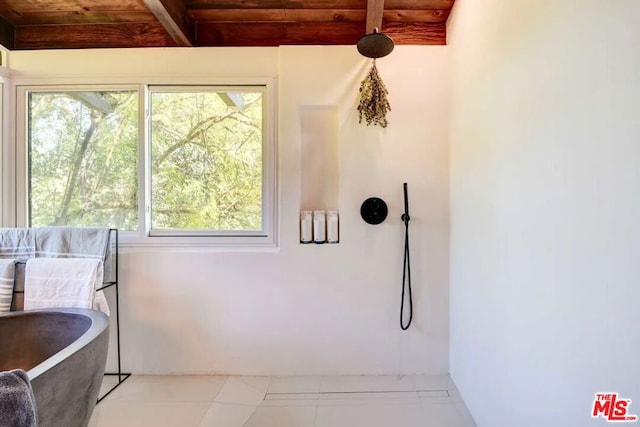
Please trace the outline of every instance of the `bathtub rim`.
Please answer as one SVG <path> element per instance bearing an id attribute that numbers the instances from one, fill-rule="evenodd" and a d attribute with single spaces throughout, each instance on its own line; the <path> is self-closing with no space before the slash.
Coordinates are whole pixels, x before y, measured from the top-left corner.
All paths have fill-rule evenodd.
<path id="1" fill-rule="evenodd" d="M 0 319 L 15 317 L 21 317 L 35 315 L 43 313 L 50 314 L 67 314 L 84 316 L 90 319 L 91 323 L 88 329 L 83 334 L 70 344 L 32 368 L 26 371 L 30 381 L 32 381 L 50 369 L 64 361 L 66 359 L 86 346 L 98 337 L 109 325 L 109 319 L 107 315 L 99 311 L 95 310 L 75 308 L 45 308 L 43 309 L 24 310 L 0 314 Z"/>

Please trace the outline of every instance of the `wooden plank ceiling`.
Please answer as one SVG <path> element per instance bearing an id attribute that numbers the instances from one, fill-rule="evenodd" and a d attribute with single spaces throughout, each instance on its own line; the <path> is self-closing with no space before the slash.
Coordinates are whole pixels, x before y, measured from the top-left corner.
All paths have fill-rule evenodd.
<path id="1" fill-rule="evenodd" d="M 435 45 L 446 44 L 446 21 L 455 0 L 125 0 L 0 0 L 0 44 L 10 49 L 20 50 L 39 49 L 150 47 L 171 46 L 268 46 L 291 45 L 354 45 L 362 35 L 376 27 L 393 38 L 396 44 Z"/>

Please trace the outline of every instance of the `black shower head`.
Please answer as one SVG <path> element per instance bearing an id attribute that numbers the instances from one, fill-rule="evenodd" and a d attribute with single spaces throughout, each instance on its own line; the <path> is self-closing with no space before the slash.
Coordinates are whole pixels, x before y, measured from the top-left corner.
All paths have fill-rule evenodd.
<path id="1" fill-rule="evenodd" d="M 379 32 L 377 28 L 375 28 L 373 33 L 362 36 L 357 43 L 358 52 L 365 57 L 374 58 L 380 58 L 386 56 L 392 52 L 394 48 L 394 41 L 388 36 Z"/>

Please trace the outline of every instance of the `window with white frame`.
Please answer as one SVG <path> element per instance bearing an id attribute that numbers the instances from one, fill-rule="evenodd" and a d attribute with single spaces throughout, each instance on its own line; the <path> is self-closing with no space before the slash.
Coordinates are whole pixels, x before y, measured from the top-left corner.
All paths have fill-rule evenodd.
<path id="1" fill-rule="evenodd" d="M 181 86 L 141 85 L 129 87 L 40 87 L 18 86 L 18 162 L 25 169 L 17 171 L 17 216 L 19 225 L 36 226 L 59 225 L 114 227 L 129 232 L 130 242 L 153 243 L 274 243 L 275 204 L 274 143 L 271 128 L 267 85 L 233 86 Z"/>

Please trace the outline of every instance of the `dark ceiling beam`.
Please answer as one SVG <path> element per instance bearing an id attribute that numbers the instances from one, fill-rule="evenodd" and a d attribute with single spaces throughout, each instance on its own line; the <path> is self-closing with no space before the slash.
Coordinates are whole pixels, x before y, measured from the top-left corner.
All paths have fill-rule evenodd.
<path id="1" fill-rule="evenodd" d="M 362 22 L 311 22 L 295 23 L 198 23 L 197 34 L 200 46 L 258 46 L 303 45 L 354 45 L 362 35 Z M 159 23 L 124 23 L 120 24 L 20 26 L 15 30 L 15 49 L 53 49 L 98 48 L 153 47 L 176 46 L 175 42 Z M 446 24 L 388 22 L 383 24 L 382 31 L 392 37 L 397 45 L 446 45 Z"/>
<path id="2" fill-rule="evenodd" d="M 183 0 L 143 0 L 145 4 L 163 26 L 169 35 L 171 36 L 178 46 L 183 46 L 190 47 L 194 45 L 194 27 Z"/>
<path id="3" fill-rule="evenodd" d="M 0 16 L 0 44 L 6 48 L 10 50 L 15 47 L 15 27 Z"/>
<path id="4" fill-rule="evenodd" d="M 191 9 L 190 14 L 194 21 L 199 22 L 272 22 L 276 21 L 289 22 L 366 22 L 366 11 L 362 9 Z M 418 22 L 445 23 L 450 11 L 441 9 L 429 10 L 403 10 L 386 8 L 383 13 L 383 22 Z"/>
<path id="5" fill-rule="evenodd" d="M 363 34 L 363 22 L 309 22 L 293 23 L 271 22 L 249 23 L 208 23 L 197 23 L 197 38 L 200 46 L 269 46 L 292 45 L 354 45 Z M 419 23 L 396 23 L 384 24 L 381 31 L 393 38 L 396 45 L 408 44 L 417 45 L 446 45 L 446 27 L 444 23 L 439 24 Z"/>
<path id="6" fill-rule="evenodd" d="M 347 45 L 354 44 L 362 34 L 362 23 L 338 22 L 316 22 L 294 23 L 270 22 L 272 23 L 197 23 L 197 38 L 201 46 L 269 46 L 292 45 Z"/>
<path id="7" fill-rule="evenodd" d="M 176 46 L 176 42 L 169 36 L 163 26 L 159 23 L 129 23 L 107 24 L 69 25 L 54 25 L 20 26 L 16 27 L 15 36 L 15 49 L 23 50 L 38 49 L 64 49 L 87 48 L 116 48 L 139 47 L 164 47 Z"/>
<path id="8" fill-rule="evenodd" d="M 25 13 L 46 13 L 52 11 L 65 11 L 71 14 L 76 13 L 80 14 L 90 11 L 143 11 L 147 9 L 140 0 L 2 0 L 0 3 L 0 14 L 13 23 L 13 18 Z"/>
<path id="9" fill-rule="evenodd" d="M 373 33 L 375 28 L 381 31 L 384 6 L 384 0 L 367 0 L 366 25 L 366 34 L 370 34 Z"/>
<path id="10" fill-rule="evenodd" d="M 276 21 L 289 22 L 315 22 L 348 21 L 358 21 L 363 22 L 365 19 L 365 11 L 361 9 L 243 9 L 240 8 L 236 9 L 191 9 L 190 13 L 193 19 L 198 22 L 272 22 Z"/>
<path id="11" fill-rule="evenodd" d="M 446 23 L 447 20 L 451 10 L 443 9 L 421 10 L 408 10 L 390 9 L 388 6 L 388 0 L 387 0 L 385 9 L 383 13 L 383 22 L 414 22 L 437 23 Z"/>
<path id="12" fill-rule="evenodd" d="M 237 9 L 240 7 L 246 9 L 359 9 L 364 10 L 367 4 L 367 0 L 306 0 L 302 1 L 280 0 L 187 0 L 187 7 L 189 10 L 198 9 Z M 431 10 L 444 9 L 450 10 L 454 4 L 454 0 L 387 0 L 385 6 L 389 9 Z"/>
<path id="13" fill-rule="evenodd" d="M 12 21 L 15 26 L 28 25 L 51 25 L 55 24 L 59 25 L 74 24 L 92 24 L 122 22 L 157 22 L 156 18 L 148 9 L 141 11 L 85 11 L 81 13 L 71 13 L 68 11 L 60 11 L 54 10 L 47 12 L 26 12 L 22 13 L 18 16 L 12 16 Z"/>
<path id="14" fill-rule="evenodd" d="M 450 10 L 453 6 L 455 0 L 387 0 L 385 4 L 385 8 L 396 9 L 407 9 L 411 10 L 430 9 L 446 9 Z"/>
<path id="15" fill-rule="evenodd" d="M 391 37 L 396 45 L 446 45 L 446 23 L 439 24 L 390 22 L 383 24 L 381 32 Z"/>

